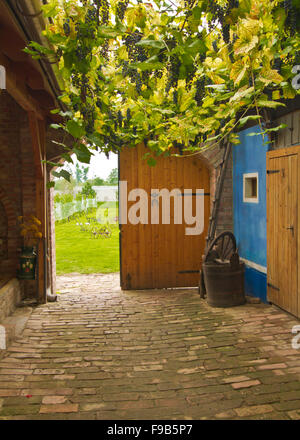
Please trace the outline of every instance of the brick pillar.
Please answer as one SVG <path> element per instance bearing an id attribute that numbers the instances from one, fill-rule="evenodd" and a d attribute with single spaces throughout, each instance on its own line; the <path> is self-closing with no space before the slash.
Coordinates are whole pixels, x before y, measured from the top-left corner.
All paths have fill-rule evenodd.
<path id="1" fill-rule="evenodd" d="M 22 200 L 22 215 L 29 215 L 31 214 L 36 215 L 36 172 L 35 168 L 31 135 L 29 127 L 28 115 L 24 112 L 22 115 L 20 123 L 20 142 L 21 174 Z M 24 289 L 25 297 L 28 298 L 37 297 L 37 282 L 34 280 L 27 280 L 24 283 Z"/>
<path id="2" fill-rule="evenodd" d="M 48 198 L 47 196 L 48 202 L 48 256 L 49 260 L 48 267 L 48 280 L 51 282 L 48 285 L 50 289 L 52 294 L 56 294 L 56 260 L 55 237 L 55 222 L 54 199 L 54 188 L 50 188 L 48 191 Z M 49 170 L 48 173 L 48 181 L 51 181 L 53 179 Z"/>

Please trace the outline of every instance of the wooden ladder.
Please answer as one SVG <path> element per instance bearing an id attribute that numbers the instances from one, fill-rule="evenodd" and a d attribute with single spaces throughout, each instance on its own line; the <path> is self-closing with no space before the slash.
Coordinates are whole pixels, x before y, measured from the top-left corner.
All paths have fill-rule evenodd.
<path id="1" fill-rule="evenodd" d="M 224 150 L 223 158 L 219 166 L 220 167 L 220 171 L 217 182 L 216 186 L 215 195 L 213 202 L 213 206 L 212 213 L 209 219 L 209 223 L 208 232 L 206 239 L 206 245 L 205 252 L 206 252 L 210 244 L 215 237 L 216 230 L 219 212 L 220 204 L 225 178 L 227 167 L 229 161 L 231 150 L 231 142 L 227 142 L 222 145 L 222 147 Z"/>
<path id="2" fill-rule="evenodd" d="M 229 141 L 225 141 L 221 146 L 221 148 L 224 148 L 224 152 L 222 160 L 219 166 L 220 170 L 216 185 L 215 196 L 213 202 L 212 214 L 209 219 L 209 223 L 208 232 L 206 240 L 205 252 L 203 258 L 203 262 L 209 247 L 215 237 L 218 219 L 220 204 L 225 178 L 227 167 L 229 161 L 231 150 L 231 144 Z M 205 288 L 203 276 L 203 272 L 202 269 L 200 275 L 199 292 L 201 297 L 203 298 L 205 294 Z"/>

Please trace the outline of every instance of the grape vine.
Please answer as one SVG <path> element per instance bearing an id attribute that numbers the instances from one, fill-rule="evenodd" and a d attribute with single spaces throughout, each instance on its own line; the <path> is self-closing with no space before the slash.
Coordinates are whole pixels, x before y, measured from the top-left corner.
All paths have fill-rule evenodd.
<path id="1" fill-rule="evenodd" d="M 35 57 L 52 57 L 59 60 L 58 67 L 64 87 L 61 99 L 69 109 L 60 125 L 77 140 L 75 151 L 80 150 L 80 157 L 84 157 L 82 142 L 90 148 L 96 147 L 105 153 L 118 150 L 124 145 L 135 145 L 145 140 L 151 154 L 166 152 L 177 142 L 181 150 L 195 151 L 221 141 L 226 137 L 232 142 L 238 142 L 237 132 L 242 118 L 261 118 L 265 108 L 274 108 L 283 104 L 282 100 L 293 99 L 297 93 L 291 86 L 293 64 L 300 62 L 300 40 L 299 36 L 300 6 L 296 0 L 229 0 L 203 1 L 187 0 L 180 6 L 172 5 L 171 13 L 158 3 L 154 9 L 150 3 L 132 2 L 128 0 L 92 0 L 60 2 L 50 0 L 43 8 L 52 20 L 45 33 L 53 48 L 48 52 L 36 43 L 32 43 L 27 50 Z"/>

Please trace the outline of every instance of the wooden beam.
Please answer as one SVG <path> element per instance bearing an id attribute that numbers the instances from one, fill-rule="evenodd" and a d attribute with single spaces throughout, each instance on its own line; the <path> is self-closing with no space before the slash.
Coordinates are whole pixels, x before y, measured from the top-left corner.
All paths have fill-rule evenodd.
<path id="1" fill-rule="evenodd" d="M 55 104 L 53 99 L 51 95 L 47 92 L 44 90 L 31 90 L 30 93 L 31 96 L 38 101 L 41 108 L 44 108 L 48 110 L 51 109 L 51 110 L 55 108 Z"/>
<path id="2" fill-rule="evenodd" d="M 41 179 L 43 175 L 43 166 L 42 162 L 43 158 L 41 144 L 40 133 L 40 129 L 37 118 L 34 112 L 29 111 L 28 114 L 29 124 L 32 140 L 33 149 L 35 166 L 37 175 Z"/>
<path id="3" fill-rule="evenodd" d="M 38 283 L 38 288 L 39 300 L 42 304 L 46 302 L 47 286 L 47 279 L 46 281 L 47 272 L 45 263 L 47 258 L 47 181 L 46 163 L 42 163 L 42 175 L 37 175 L 36 184 L 36 214 L 41 222 L 41 226 L 42 238 L 39 242 L 38 257 L 39 272 Z M 39 152 L 41 160 L 45 159 L 46 143 L 46 130 L 45 121 L 38 121 L 33 115 L 29 115 L 33 123 L 37 134 L 36 138 L 38 139 L 39 145 Z"/>
<path id="4" fill-rule="evenodd" d="M 22 50 L 26 47 L 26 44 L 22 38 L 14 31 L 14 29 L 8 26 L 4 26 L 3 23 L 0 28 L 0 50 L 7 56 L 11 59 L 15 61 L 27 61 L 31 58 Z"/>
<path id="5" fill-rule="evenodd" d="M 40 108 L 38 104 L 29 93 L 25 83 L 25 81 L 20 80 L 17 74 L 13 69 L 13 63 L 11 63 L 7 57 L 0 53 L 0 64 L 5 68 L 6 72 L 6 90 L 16 101 L 25 111 L 30 111 L 35 113 L 39 119 L 45 119 L 45 112 Z"/>
<path id="6" fill-rule="evenodd" d="M 44 81 L 43 77 L 40 72 L 35 69 L 34 68 L 30 63 L 26 62 L 13 62 L 15 63 L 11 63 L 12 68 L 14 72 L 15 72 L 17 76 L 19 81 L 23 81 L 27 84 L 28 84 L 31 89 L 36 90 L 42 90 L 46 87 L 44 85 Z"/>

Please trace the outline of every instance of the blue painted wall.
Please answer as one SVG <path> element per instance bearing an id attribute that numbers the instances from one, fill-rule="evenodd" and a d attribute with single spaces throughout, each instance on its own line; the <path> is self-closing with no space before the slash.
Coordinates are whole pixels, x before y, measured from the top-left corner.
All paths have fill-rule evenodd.
<path id="1" fill-rule="evenodd" d="M 259 126 L 244 130 L 240 134 L 240 138 L 241 144 L 233 146 L 233 192 L 234 214 L 234 231 L 237 241 L 240 256 L 248 260 L 266 268 L 267 262 L 266 219 L 266 153 L 268 150 L 268 146 L 264 146 L 262 136 L 246 136 L 252 132 L 260 132 Z M 266 274 L 247 266 L 245 278 L 246 293 L 260 298 L 266 302 Z M 243 202 L 243 173 L 258 173 L 258 181 L 259 203 L 249 203 Z"/>

